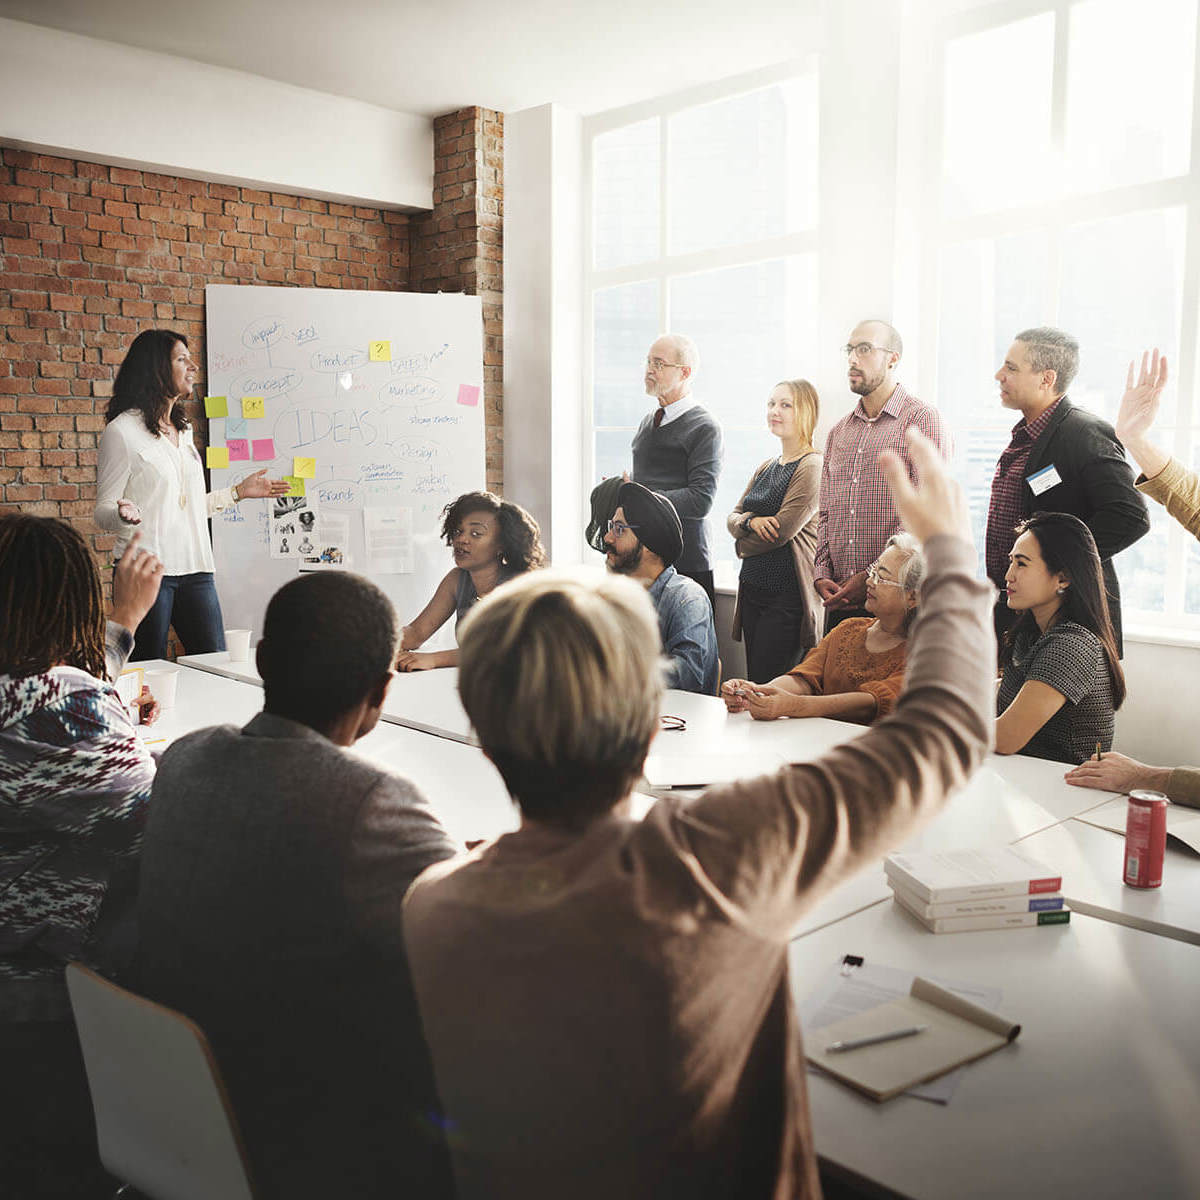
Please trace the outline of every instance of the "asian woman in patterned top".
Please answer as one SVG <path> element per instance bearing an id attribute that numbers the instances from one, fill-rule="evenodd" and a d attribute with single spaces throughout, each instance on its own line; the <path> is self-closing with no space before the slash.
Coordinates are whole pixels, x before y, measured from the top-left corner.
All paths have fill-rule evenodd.
<path id="1" fill-rule="evenodd" d="M 997 696 L 996 751 L 1003 754 L 1017 753 L 1074 764 L 1112 748 L 1115 712 L 1125 697 L 1125 685 L 1107 605 L 1099 557 L 1093 536 L 1082 520 L 1065 513 L 1039 512 L 1020 523 L 1009 559 L 1005 596 L 1009 608 L 1022 614 L 1001 645 L 1000 662 L 1003 672 Z"/>

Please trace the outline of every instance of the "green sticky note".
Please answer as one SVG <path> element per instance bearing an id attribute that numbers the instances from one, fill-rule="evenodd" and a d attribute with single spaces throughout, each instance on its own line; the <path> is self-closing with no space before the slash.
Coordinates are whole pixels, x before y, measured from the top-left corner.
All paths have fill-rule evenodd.
<path id="1" fill-rule="evenodd" d="M 309 457 L 293 457 L 293 476 L 299 478 L 310 479 L 315 477 L 315 468 L 316 462 L 315 458 Z"/>
<path id="2" fill-rule="evenodd" d="M 228 416 L 228 409 L 227 396 L 207 396 L 204 400 L 205 415 L 209 418 L 223 418 Z"/>
<path id="3" fill-rule="evenodd" d="M 208 446 L 206 450 L 206 463 L 209 469 L 226 469 L 229 465 L 229 451 L 227 446 Z"/>
<path id="4" fill-rule="evenodd" d="M 261 418 L 265 417 L 265 397 L 248 397 L 242 397 L 242 414 L 244 418 Z"/>
<path id="5" fill-rule="evenodd" d="M 390 341 L 371 341 L 369 344 L 369 355 L 370 361 L 391 361 L 391 354 Z"/>
<path id="6" fill-rule="evenodd" d="M 305 496 L 305 482 L 303 478 L 295 476 L 284 476 L 283 479 L 289 485 L 289 489 L 286 495 L 291 496 L 297 496 L 301 497 Z"/>

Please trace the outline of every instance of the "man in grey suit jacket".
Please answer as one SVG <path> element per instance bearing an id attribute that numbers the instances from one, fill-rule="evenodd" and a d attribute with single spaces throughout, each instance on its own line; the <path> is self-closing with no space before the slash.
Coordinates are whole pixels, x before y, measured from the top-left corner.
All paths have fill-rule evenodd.
<path id="1" fill-rule="evenodd" d="M 392 674 L 399 631 L 392 605 L 378 588 L 353 574 L 304 575 L 280 588 L 268 606 L 257 657 L 265 694 L 264 711 L 242 728 L 218 726 L 180 738 L 163 753 L 154 787 L 143 854 L 139 906 L 141 987 L 153 998 L 187 1013 L 209 1034 L 245 1135 L 257 1183 L 265 1197 L 444 1195 L 450 1181 L 429 1064 L 413 1001 L 401 931 L 401 903 L 410 883 L 425 867 L 454 855 L 457 849 L 412 784 L 347 753 L 347 748 L 376 725 Z"/>

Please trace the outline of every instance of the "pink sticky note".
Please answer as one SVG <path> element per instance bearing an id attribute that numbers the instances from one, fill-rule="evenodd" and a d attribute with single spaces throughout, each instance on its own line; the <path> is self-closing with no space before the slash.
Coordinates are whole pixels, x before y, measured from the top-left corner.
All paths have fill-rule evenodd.
<path id="1" fill-rule="evenodd" d="M 465 384 L 461 384 L 458 390 L 457 403 L 466 406 L 477 406 L 480 389 L 478 386 Z"/>
<path id="2" fill-rule="evenodd" d="M 253 446 L 253 461 L 273 460 L 275 456 L 274 444 L 273 439 L 255 439 L 252 444 Z"/>
<path id="3" fill-rule="evenodd" d="M 227 439 L 226 445 L 228 449 L 230 461 L 246 461 L 249 457 L 249 442 L 245 439 Z"/>

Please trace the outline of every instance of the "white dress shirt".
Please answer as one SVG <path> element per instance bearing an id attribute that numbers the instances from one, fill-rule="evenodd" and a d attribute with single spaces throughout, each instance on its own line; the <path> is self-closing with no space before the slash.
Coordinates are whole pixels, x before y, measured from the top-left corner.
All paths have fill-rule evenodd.
<path id="1" fill-rule="evenodd" d="M 141 410 L 126 410 L 107 425 L 100 439 L 95 520 L 100 527 L 117 535 L 114 557 L 119 559 L 134 531 L 142 530 L 141 546 L 161 558 L 167 576 L 214 571 L 212 549 L 206 525 L 209 516 L 234 504 L 232 487 L 206 494 L 202 465 L 190 429 L 179 431 L 178 447 L 166 436 L 153 436 L 146 428 Z M 120 518 L 117 506 L 119 499 L 131 500 L 140 510 L 141 525 L 131 525 Z"/>
<path id="2" fill-rule="evenodd" d="M 679 399 L 668 405 L 662 406 L 663 416 L 661 424 L 667 424 L 676 419 L 695 406 L 700 403 L 690 392 Z"/>

